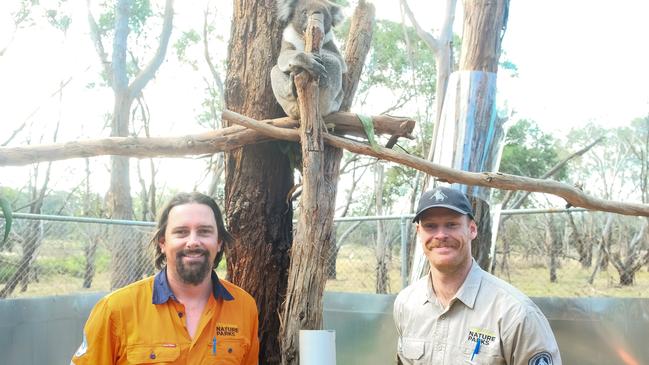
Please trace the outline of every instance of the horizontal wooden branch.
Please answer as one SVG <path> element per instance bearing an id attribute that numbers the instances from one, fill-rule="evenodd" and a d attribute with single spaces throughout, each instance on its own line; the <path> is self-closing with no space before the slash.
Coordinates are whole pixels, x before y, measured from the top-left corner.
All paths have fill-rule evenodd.
<path id="1" fill-rule="evenodd" d="M 330 145 L 348 150 L 352 152 L 371 156 L 405 165 L 421 171 L 435 177 L 440 181 L 496 188 L 507 190 L 521 190 L 546 193 L 555 195 L 564 199 L 573 206 L 589 209 L 636 216 L 649 216 L 649 205 L 605 200 L 591 196 L 573 186 L 552 180 L 546 180 L 499 173 L 483 172 L 467 172 L 435 164 L 419 157 L 398 152 L 384 148 L 375 149 L 365 144 L 329 134 L 322 137 Z M 228 111 L 223 114 L 229 121 L 258 131 L 274 138 L 292 141 L 299 141 L 298 131 L 278 128 L 232 112 Z"/>
<path id="2" fill-rule="evenodd" d="M 257 131 L 239 126 L 233 126 L 203 133 L 176 137 L 156 137 L 150 138 L 128 137 L 114 137 L 99 139 L 72 141 L 66 143 L 13 147 L 0 147 L 0 166 L 18 166 L 47 161 L 52 161 L 106 155 L 118 155 L 138 158 L 161 157 L 168 157 L 207 154 L 228 151 L 247 145 L 270 140 L 267 136 Z M 415 122 L 411 119 L 382 115 L 373 117 L 375 132 L 379 134 L 410 138 Z M 334 133 L 344 135 L 365 136 L 361 123 L 356 115 L 352 113 L 335 113 L 324 118 L 326 124 Z M 299 123 L 286 117 L 259 122 L 282 128 L 297 128 Z"/>

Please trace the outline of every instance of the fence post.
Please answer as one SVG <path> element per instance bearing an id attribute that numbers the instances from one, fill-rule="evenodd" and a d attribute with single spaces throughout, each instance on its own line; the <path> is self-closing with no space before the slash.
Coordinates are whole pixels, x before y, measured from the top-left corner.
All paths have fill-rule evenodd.
<path id="1" fill-rule="evenodd" d="M 408 285 L 408 235 L 407 218 L 404 216 L 400 217 L 400 221 L 401 233 L 400 231 L 401 239 L 401 273 L 402 289 Z"/>

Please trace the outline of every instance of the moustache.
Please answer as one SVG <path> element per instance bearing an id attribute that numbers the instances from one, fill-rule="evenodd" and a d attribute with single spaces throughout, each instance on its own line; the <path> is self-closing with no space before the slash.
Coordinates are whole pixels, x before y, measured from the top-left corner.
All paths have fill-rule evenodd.
<path id="1" fill-rule="evenodd" d="M 188 249 L 178 252 L 177 256 L 182 257 L 190 255 L 195 255 L 199 254 L 203 256 L 208 256 L 208 251 L 204 249 Z"/>
<path id="2" fill-rule="evenodd" d="M 451 248 L 457 248 L 458 246 L 459 245 L 455 242 L 446 240 L 444 241 L 440 241 L 435 239 L 431 239 L 425 242 L 425 247 L 429 248 L 427 249 L 438 248 L 448 247 Z"/>

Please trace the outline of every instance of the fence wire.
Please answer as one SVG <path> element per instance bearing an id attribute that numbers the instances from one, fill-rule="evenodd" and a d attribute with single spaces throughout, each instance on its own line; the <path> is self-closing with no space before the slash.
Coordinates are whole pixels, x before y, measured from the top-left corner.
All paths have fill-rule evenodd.
<path id="1" fill-rule="evenodd" d="M 603 213 L 582 212 L 569 214 L 532 214 L 509 216 L 501 222 L 492 268 L 495 274 L 532 296 L 610 296 L 649 297 L 649 245 L 646 232 L 646 220 L 640 218 L 613 216 Z M 86 291 L 106 291 L 153 274 L 153 251 L 149 242 L 154 223 L 117 221 L 63 217 L 16 215 L 9 240 L 0 247 L 0 298 L 70 294 Z M 409 272 L 402 270 L 404 259 L 413 248 L 412 227 L 408 216 L 374 220 L 370 217 L 349 218 L 335 223 L 337 244 L 327 262 L 327 291 L 394 294 L 400 291 Z M 216 271 L 224 278 L 226 265 L 223 261 Z M 624 268 L 635 269 L 629 283 L 629 277 L 624 275 Z M 4 228 L 4 219 L 0 216 L 0 233 Z"/>

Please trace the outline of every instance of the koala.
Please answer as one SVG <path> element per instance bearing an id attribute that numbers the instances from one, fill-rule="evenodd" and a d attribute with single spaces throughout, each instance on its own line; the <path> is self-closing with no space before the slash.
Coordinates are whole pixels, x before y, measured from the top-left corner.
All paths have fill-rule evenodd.
<path id="1" fill-rule="evenodd" d="M 339 110 L 343 98 L 342 81 L 342 74 L 347 71 L 347 67 L 342 56 L 335 44 L 332 28 L 341 22 L 343 18 L 342 12 L 339 6 L 326 0 L 277 0 L 278 20 L 289 23 L 283 31 L 282 45 L 277 63 L 271 70 L 271 83 L 274 95 L 286 114 L 291 118 L 299 119 L 299 111 L 294 77 L 297 73 L 306 71 L 315 77 L 319 77 L 319 109 L 322 117 Z M 324 20 L 324 29 L 325 35 L 318 55 L 304 53 L 305 45 L 304 36 L 309 16 L 315 13 L 322 13 Z"/>

